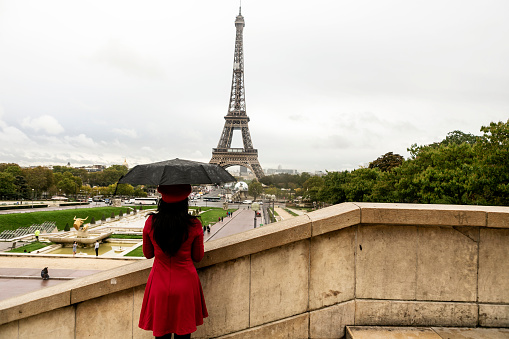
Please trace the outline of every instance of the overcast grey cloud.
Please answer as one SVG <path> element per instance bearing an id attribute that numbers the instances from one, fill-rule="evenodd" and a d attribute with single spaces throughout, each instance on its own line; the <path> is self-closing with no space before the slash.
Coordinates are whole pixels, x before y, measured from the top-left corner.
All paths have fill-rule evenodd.
<path id="1" fill-rule="evenodd" d="M 389 151 L 408 156 L 406 149 L 413 143 L 424 144 L 442 140 L 453 129 L 479 135 L 481 126 L 509 118 L 509 43 L 508 2 L 504 0 L 398 1 L 289 1 L 245 0 L 243 4 L 246 101 L 252 139 L 263 168 L 274 168 L 279 165 L 304 171 L 353 169 L 364 165 Z M 199 0 L 182 2 L 158 1 L 25 1 L 3 0 L 0 4 L 0 162 L 16 162 L 22 165 L 93 164 L 121 164 L 125 158 L 132 165 L 178 157 L 207 162 L 220 137 L 227 111 L 231 81 L 235 34 L 234 20 L 238 12 L 238 1 L 211 1 Z M 234 145 L 241 144 L 240 135 L 235 135 Z"/>

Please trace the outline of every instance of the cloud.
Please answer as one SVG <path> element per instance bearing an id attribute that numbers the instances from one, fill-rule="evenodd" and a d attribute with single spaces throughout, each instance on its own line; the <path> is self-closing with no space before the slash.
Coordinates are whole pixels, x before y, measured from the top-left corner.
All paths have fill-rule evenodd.
<path id="1" fill-rule="evenodd" d="M 10 145 L 15 144 L 21 144 L 26 143 L 31 141 L 29 137 L 24 133 L 20 130 L 16 128 L 11 126 L 7 126 L 5 123 L 0 121 L 0 142 L 3 143 Z"/>
<path id="2" fill-rule="evenodd" d="M 92 58 L 94 60 L 118 69 L 129 75 L 133 75 L 142 78 L 159 78 L 164 76 L 164 70 L 160 64 L 155 60 L 147 58 L 142 56 L 136 51 L 116 40 L 110 40 L 107 45 L 98 51 Z"/>
<path id="3" fill-rule="evenodd" d="M 56 135 L 62 133 L 64 129 L 60 123 L 53 117 L 48 115 L 44 115 L 33 119 L 29 117 L 23 119 L 21 123 L 22 127 L 31 129 L 37 132 L 41 130 L 46 132 L 47 134 Z"/>
<path id="4" fill-rule="evenodd" d="M 137 133 L 134 129 L 120 128 L 115 128 L 111 131 L 119 135 L 125 136 L 131 138 L 137 138 Z"/>
<path id="5" fill-rule="evenodd" d="M 91 147 L 95 148 L 97 146 L 93 139 L 89 137 L 88 137 L 84 134 L 80 134 L 76 136 L 65 136 L 64 139 L 72 145 L 76 147 Z"/>

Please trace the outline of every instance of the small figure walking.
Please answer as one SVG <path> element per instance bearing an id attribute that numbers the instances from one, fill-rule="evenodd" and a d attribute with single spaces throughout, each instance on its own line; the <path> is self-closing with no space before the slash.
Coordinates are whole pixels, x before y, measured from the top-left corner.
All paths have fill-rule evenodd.
<path id="1" fill-rule="evenodd" d="M 223 216 L 221 216 L 221 222 L 223 222 Z"/>
<path id="2" fill-rule="evenodd" d="M 49 278 L 48 267 L 45 267 L 41 272 L 41 276 L 43 280 L 48 280 Z"/>
<path id="3" fill-rule="evenodd" d="M 74 241 L 73 246 L 73 256 L 75 256 L 77 251 L 77 243 L 78 242 Z"/>
<path id="4" fill-rule="evenodd" d="M 99 243 L 97 239 L 94 246 L 95 250 L 96 256 L 98 256 L 99 247 Z"/>
<path id="5" fill-rule="evenodd" d="M 40 230 L 36 230 L 34 233 L 37 243 L 39 240 Z"/>

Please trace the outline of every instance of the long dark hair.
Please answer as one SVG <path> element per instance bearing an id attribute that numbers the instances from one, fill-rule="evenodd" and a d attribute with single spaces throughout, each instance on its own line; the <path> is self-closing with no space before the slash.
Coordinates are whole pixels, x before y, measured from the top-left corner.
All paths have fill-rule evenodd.
<path id="1" fill-rule="evenodd" d="M 151 213 L 152 217 L 152 227 L 154 231 L 153 236 L 158 246 L 168 255 L 173 256 L 177 253 L 181 246 L 188 238 L 189 228 L 194 217 L 188 214 L 188 199 L 184 199 L 183 201 L 174 203 L 167 203 L 160 199 L 158 203 L 157 213 Z"/>

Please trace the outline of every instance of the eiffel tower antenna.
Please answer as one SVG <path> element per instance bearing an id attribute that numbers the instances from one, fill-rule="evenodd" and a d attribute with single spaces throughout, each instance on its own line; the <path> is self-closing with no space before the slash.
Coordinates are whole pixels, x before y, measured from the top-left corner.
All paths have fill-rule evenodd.
<path id="1" fill-rule="evenodd" d="M 236 34 L 231 91 L 227 115 L 224 117 L 225 123 L 217 148 L 213 148 L 210 163 L 219 165 L 224 168 L 239 165 L 250 169 L 255 175 L 259 179 L 264 176 L 262 168 L 258 160 L 258 152 L 253 147 L 249 130 L 248 123 L 250 120 L 246 113 L 244 81 L 243 35 L 243 29 L 245 25 L 244 19 L 241 13 L 241 7 L 239 7 L 239 14 L 235 19 Z M 243 148 L 231 148 L 232 139 L 234 130 L 241 130 L 243 143 Z"/>

